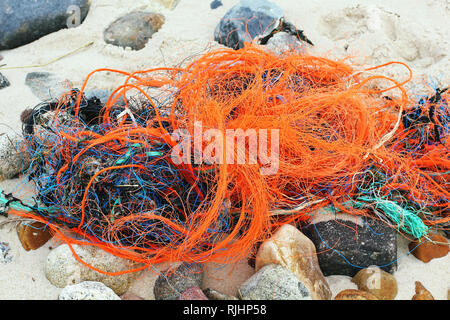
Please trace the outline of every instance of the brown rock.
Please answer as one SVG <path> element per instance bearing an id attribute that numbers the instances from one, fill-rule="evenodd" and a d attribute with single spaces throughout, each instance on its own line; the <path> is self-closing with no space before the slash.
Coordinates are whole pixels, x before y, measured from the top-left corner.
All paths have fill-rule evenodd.
<path id="1" fill-rule="evenodd" d="M 18 225 L 17 229 L 17 233 L 20 241 L 23 247 L 27 251 L 32 250 L 36 250 L 42 246 L 49 240 L 53 237 L 50 227 L 40 222 L 36 221 L 31 223 L 22 223 Z"/>
<path id="2" fill-rule="evenodd" d="M 336 295 L 335 300 L 378 300 L 378 298 L 374 295 L 368 292 L 363 291 L 354 289 L 348 289 L 340 292 Z"/>
<path id="3" fill-rule="evenodd" d="M 416 258 L 421 260 L 426 263 L 430 261 L 435 258 L 443 257 L 447 255 L 449 251 L 449 246 L 444 244 L 440 244 L 431 242 L 426 239 L 422 238 L 421 241 L 416 241 L 418 240 L 412 241 L 409 245 L 409 249 Z M 438 234 L 433 234 L 429 237 L 433 242 L 447 243 L 446 238 Z"/>
<path id="4" fill-rule="evenodd" d="M 398 290 L 396 279 L 391 274 L 386 272 L 382 270 L 376 266 L 372 266 L 361 270 L 354 276 L 352 280 L 358 287 L 358 289 L 363 291 L 368 292 L 374 295 L 380 300 L 393 300 L 397 294 Z"/>
<path id="5" fill-rule="evenodd" d="M 294 274 L 305 286 L 309 291 L 313 300 L 327 300 L 331 299 L 331 291 L 327 282 L 319 266 L 315 247 L 311 240 L 292 225 L 286 224 L 279 228 L 270 239 L 262 243 L 256 255 L 255 267 L 256 271 L 269 264 L 278 264 L 286 268 Z"/>
<path id="6" fill-rule="evenodd" d="M 415 294 L 412 298 L 412 300 L 434 300 L 434 298 L 428 290 L 418 281 L 416 281 L 415 284 Z"/>

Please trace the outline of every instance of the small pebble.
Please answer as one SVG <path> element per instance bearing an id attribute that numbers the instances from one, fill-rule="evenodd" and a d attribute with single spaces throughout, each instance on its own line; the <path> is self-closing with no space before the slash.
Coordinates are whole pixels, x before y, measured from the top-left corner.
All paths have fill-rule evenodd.
<path id="1" fill-rule="evenodd" d="M 12 261 L 13 257 L 10 253 L 11 249 L 9 243 L 5 242 L 0 242 L 0 263 L 4 264 L 9 263 Z"/>
<path id="2" fill-rule="evenodd" d="M 378 298 L 374 295 L 368 292 L 359 290 L 352 289 L 348 289 L 340 292 L 336 295 L 335 300 L 378 300 Z"/>
<path id="3" fill-rule="evenodd" d="M 170 270 L 161 274 L 155 281 L 154 290 L 154 295 L 156 300 L 177 300 L 182 293 L 192 287 L 200 287 L 202 282 L 202 277 L 203 269 L 202 265 L 193 263 L 192 264 L 184 263 L 174 270 Z"/>
<path id="4" fill-rule="evenodd" d="M 10 86 L 10 83 L 6 77 L 1 73 L 0 74 L 0 89 L 2 89 L 6 87 Z"/>
<path id="5" fill-rule="evenodd" d="M 358 287 L 358 289 L 363 291 L 368 292 L 374 295 L 380 300 L 393 300 L 396 296 L 398 291 L 397 282 L 395 278 L 390 274 L 382 270 L 376 266 L 370 266 L 369 268 L 363 269 L 354 276 L 352 280 Z"/>
<path id="6" fill-rule="evenodd" d="M 431 242 L 426 239 L 421 239 L 421 241 L 416 240 L 409 243 L 409 249 L 414 256 L 422 261 L 426 263 L 432 260 L 432 259 L 439 258 L 443 257 L 447 255 L 449 251 L 449 246 L 444 244 L 440 244 Z M 430 240 L 443 243 L 447 243 L 447 239 L 439 234 L 433 234 L 429 236 Z"/>
<path id="7" fill-rule="evenodd" d="M 18 237 L 23 247 L 26 251 L 35 250 L 43 246 L 49 240 L 53 237 L 50 227 L 49 227 L 42 223 L 37 221 L 29 223 L 21 222 L 17 227 L 17 231 Z"/>
<path id="8" fill-rule="evenodd" d="M 210 7 L 211 9 L 215 9 L 223 5 L 221 1 L 219 0 L 215 0 L 210 3 Z"/>
<path id="9" fill-rule="evenodd" d="M 434 298 L 430 292 L 423 286 L 421 282 L 417 281 L 415 283 L 415 294 L 412 298 L 412 300 L 434 300 Z"/>
<path id="10" fill-rule="evenodd" d="M 109 44 L 125 48 L 129 47 L 134 50 L 140 50 L 144 48 L 148 41 L 153 35 L 153 34 L 159 30 L 164 23 L 165 19 L 161 14 L 150 12 L 133 12 L 119 18 L 110 24 L 104 32 L 104 41 Z"/>
<path id="11" fill-rule="evenodd" d="M 178 300 L 209 300 L 203 292 L 199 287 L 192 287 L 190 288 L 189 288 L 179 295 Z"/>

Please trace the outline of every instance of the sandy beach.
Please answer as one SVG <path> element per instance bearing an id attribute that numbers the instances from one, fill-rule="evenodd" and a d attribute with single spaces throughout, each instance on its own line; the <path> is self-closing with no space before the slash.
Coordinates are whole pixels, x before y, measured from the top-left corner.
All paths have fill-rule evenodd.
<path id="1" fill-rule="evenodd" d="M 20 113 L 27 108 L 35 106 L 41 101 L 25 84 L 26 74 L 35 71 L 50 72 L 70 81 L 73 87 L 80 88 L 89 73 L 98 68 L 111 68 L 129 72 L 163 66 L 167 67 L 184 66 L 189 60 L 210 50 L 221 47 L 214 39 L 214 30 L 219 21 L 238 0 L 222 0 L 223 5 L 214 10 L 210 8 L 210 1 L 196 0 L 183 0 L 171 11 L 155 1 L 143 0 L 92 0 L 88 16 L 79 27 L 57 31 L 16 49 L 0 51 L 6 68 L 0 70 L 12 84 L 0 91 L 0 133 L 14 131 L 21 133 Z M 308 53 L 337 59 L 348 57 L 362 68 L 381 64 L 391 61 L 405 62 L 413 70 L 413 80 L 405 86 L 411 96 L 428 92 L 433 87 L 448 85 L 450 78 L 450 0 L 369 0 L 310 0 L 306 1 L 272 0 L 284 10 L 286 19 L 302 30 L 315 45 L 308 49 Z M 0 242 L 9 243 L 11 262 L 0 262 L 0 299 L 34 300 L 39 299 L 56 300 L 62 289 L 52 285 L 45 276 L 44 267 L 48 253 L 59 244 L 53 239 L 37 250 L 25 251 L 21 245 L 16 232 L 14 223 L 0 225 Z M 399 236 L 398 245 L 398 269 L 394 274 L 398 284 L 397 300 L 410 300 L 414 294 L 414 282 L 419 281 L 430 291 L 436 300 L 446 300 L 450 286 L 450 255 L 424 263 L 409 253 L 407 240 Z M 120 16 L 136 10 L 160 12 L 166 18 L 163 26 L 153 36 L 142 50 L 135 51 L 106 44 L 103 39 L 103 31 L 109 24 Z M 228 294 L 236 294 L 238 286 L 255 272 L 243 261 L 233 269 L 210 266 L 204 285 Z M 153 286 L 157 274 L 150 270 L 139 276 L 129 291 L 147 299 L 154 299 Z M 23 199 L 30 199 L 34 191 L 32 185 L 27 183 L 24 177 L 0 182 L 1 189 Z M 103 72 L 93 76 L 87 85 L 87 89 L 114 89 L 123 83 L 124 78 L 113 73 Z M 327 280 L 334 296 L 342 290 L 357 288 L 348 276 L 328 276 Z M 402 80 L 409 75 L 405 68 L 394 66 L 375 71 Z M 68 56 L 41 67 L 29 67 L 45 64 L 75 50 Z M 5 218 L 0 216 L 0 223 L 5 222 Z"/>

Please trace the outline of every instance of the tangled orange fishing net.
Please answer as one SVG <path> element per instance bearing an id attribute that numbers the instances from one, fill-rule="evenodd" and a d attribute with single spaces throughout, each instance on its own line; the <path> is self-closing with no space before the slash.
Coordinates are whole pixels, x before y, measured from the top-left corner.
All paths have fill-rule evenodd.
<path id="1" fill-rule="evenodd" d="M 137 271 L 156 263 L 180 261 L 194 262 L 233 262 L 245 257 L 257 242 L 268 238 L 275 227 L 281 224 L 309 219 L 314 210 L 331 204 L 341 211 L 353 214 L 371 215 L 392 225 L 404 234 L 420 237 L 427 233 L 429 226 L 441 227 L 450 220 L 447 181 L 450 164 L 448 156 L 448 93 L 444 90 L 419 102 L 409 99 L 403 85 L 412 78 L 410 69 L 401 62 L 393 62 L 367 70 L 357 70 L 347 63 L 301 53 L 271 54 L 253 43 L 239 50 L 221 49 L 206 53 L 183 68 L 159 68 L 128 73 L 109 69 L 96 70 L 88 76 L 80 91 L 74 90 L 57 101 L 43 103 L 29 112 L 23 121 L 32 159 L 29 176 L 38 188 L 38 202 L 9 212 L 48 224 L 59 238 L 68 243 L 97 246 L 115 255 L 141 263 L 136 269 L 113 273 L 96 270 L 111 275 Z M 87 99 L 83 94 L 91 76 L 103 71 L 116 72 L 125 76 L 124 84 L 116 89 L 104 105 L 96 98 Z M 372 74 L 372 70 L 400 63 L 410 74 L 402 81 Z M 72 249 L 75 258 L 84 263 Z"/>

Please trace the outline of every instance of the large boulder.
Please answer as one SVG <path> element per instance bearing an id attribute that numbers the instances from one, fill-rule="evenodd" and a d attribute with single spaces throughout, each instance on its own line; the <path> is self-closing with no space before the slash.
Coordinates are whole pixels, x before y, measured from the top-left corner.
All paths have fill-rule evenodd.
<path id="1" fill-rule="evenodd" d="M 0 1 L 0 50 L 16 48 L 34 41 L 41 37 L 64 28 L 74 27 L 83 22 L 89 10 L 90 4 L 90 0 L 22 0 L 18 1 Z"/>

